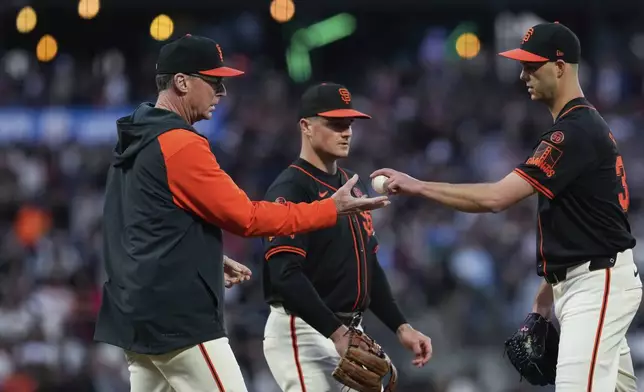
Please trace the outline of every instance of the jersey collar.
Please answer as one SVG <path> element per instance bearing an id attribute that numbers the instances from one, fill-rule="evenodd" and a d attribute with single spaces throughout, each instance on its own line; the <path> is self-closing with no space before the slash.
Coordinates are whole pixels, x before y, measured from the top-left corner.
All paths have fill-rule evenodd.
<path id="1" fill-rule="evenodd" d="M 299 166 L 317 178 L 323 180 L 331 180 L 337 178 L 341 173 L 339 169 L 335 174 L 331 174 L 323 171 L 307 161 L 302 158 L 299 158 L 293 163 L 297 166 Z"/>
<path id="2" fill-rule="evenodd" d="M 589 106 L 593 107 L 593 105 L 584 97 L 580 97 L 571 100 L 567 103 L 564 106 L 557 116 L 555 120 L 556 123 L 558 121 L 563 117 L 573 108 L 577 106 Z"/>

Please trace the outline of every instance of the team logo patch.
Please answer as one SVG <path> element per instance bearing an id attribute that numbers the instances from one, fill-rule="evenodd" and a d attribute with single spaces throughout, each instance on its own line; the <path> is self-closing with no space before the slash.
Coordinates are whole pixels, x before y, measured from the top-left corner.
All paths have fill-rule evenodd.
<path id="1" fill-rule="evenodd" d="M 283 197 L 280 196 L 275 199 L 275 202 L 280 204 L 285 205 L 287 204 L 287 200 Z M 273 236 L 269 236 L 268 239 L 269 242 L 271 242 L 277 237 Z M 292 239 L 294 239 L 295 235 L 291 234 L 293 235 L 288 236 Z"/>
<path id="2" fill-rule="evenodd" d="M 559 149 L 549 142 L 542 141 L 535 150 L 532 156 L 526 162 L 526 164 L 539 168 L 549 178 L 555 175 L 555 168 L 558 162 L 563 155 L 563 151 Z"/>
<path id="3" fill-rule="evenodd" d="M 552 133 L 549 140 L 556 144 L 559 144 L 564 141 L 564 133 L 561 131 L 554 131 L 556 132 Z"/>
<path id="4" fill-rule="evenodd" d="M 364 196 L 363 195 L 362 191 L 357 187 L 354 187 L 353 190 L 354 195 L 359 198 L 360 197 Z"/>

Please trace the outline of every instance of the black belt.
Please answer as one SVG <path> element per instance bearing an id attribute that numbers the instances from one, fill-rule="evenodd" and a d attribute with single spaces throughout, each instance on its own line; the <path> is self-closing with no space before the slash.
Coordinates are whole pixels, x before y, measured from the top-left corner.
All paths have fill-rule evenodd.
<path id="1" fill-rule="evenodd" d="M 363 317 L 363 312 L 335 312 L 336 317 L 338 317 L 343 324 L 348 327 L 356 327 L 361 324 Z"/>
<path id="2" fill-rule="evenodd" d="M 589 271 L 594 271 L 598 270 L 611 268 L 615 265 L 616 259 L 616 254 L 615 256 L 594 258 L 590 260 Z M 543 276 L 547 283 L 552 284 L 556 284 L 566 280 L 567 276 L 568 268 L 553 271 L 549 271 Z"/>
<path id="3" fill-rule="evenodd" d="M 362 323 L 363 317 L 363 311 L 358 311 L 354 312 L 333 312 L 343 324 L 348 327 L 356 327 Z M 285 308 L 279 303 L 275 303 L 276 306 L 281 306 L 288 315 L 299 317 L 298 314 Z"/>

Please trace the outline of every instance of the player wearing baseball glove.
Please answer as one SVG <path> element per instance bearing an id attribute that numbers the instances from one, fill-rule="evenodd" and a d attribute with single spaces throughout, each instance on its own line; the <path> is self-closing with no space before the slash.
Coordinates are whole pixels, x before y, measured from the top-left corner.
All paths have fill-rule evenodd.
<path id="1" fill-rule="evenodd" d="M 416 367 L 423 367 L 432 357 L 431 339 L 410 325 L 395 300 L 385 272 L 378 259 L 378 241 L 371 214 L 360 213 L 339 217 L 334 228 L 306 233 L 265 238 L 263 244 L 265 249 L 262 276 L 265 299 L 271 310 L 265 326 L 263 349 L 266 361 L 282 392 L 341 392 L 382 391 L 384 382 L 388 390 L 393 392 L 397 377 L 396 370 L 380 346 L 364 332 L 363 315 L 368 310 L 396 336 L 399 343 L 413 355 L 411 362 Z M 338 165 L 338 160 L 349 156 L 353 122 L 371 117 L 354 108 L 349 90 L 344 86 L 331 82 L 312 85 L 302 95 L 298 124 L 302 143 L 300 156 L 279 174 L 266 192 L 265 201 L 297 203 L 328 198 L 338 189 L 353 181 L 352 195 L 360 197 L 370 194 L 366 184 L 355 177 L 355 173 Z"/>
<path id="2" fill-rule="evenodd" d="M 505 350 L 512 365 L 516 368 L 520 375 L 533 385 L 543 386 L 555 383 L 559 341 L 559 333 L 551 322 L 538 313 L 530 313 L 525 319 L 523 324 L 505 343 Z"/>
<path id="3" fill-rule="evenodd" d="M 382 392 L 383 380 L 389 373 L 391 375 L 383 392 L 393 392 L 396 390 L 397 376 L 397 370 L 383 349 L 372 338 L 362 331 L 354 327 L 350 327 L 347 333 L 349 339 L 349 343 L 346 351 L 332 374 L 335 379 L 352 389 L 361 392 Z"/>

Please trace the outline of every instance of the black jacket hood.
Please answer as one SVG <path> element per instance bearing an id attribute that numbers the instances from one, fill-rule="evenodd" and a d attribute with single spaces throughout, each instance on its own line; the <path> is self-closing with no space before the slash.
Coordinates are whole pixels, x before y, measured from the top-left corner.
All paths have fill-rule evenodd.
<path id="1" fill-rule="evenodd" d="M 160 135 L 172 129 L 185 129 L 198 133 L 195 129 L 176 113 L 163 109 L 155 108 L 152 103 L 143 103 L 130 115 L 117 119 L 118 141 L 113 152 L 113 166 L 121 166 L 132 161 L 143 148 L 153 141 Z"/>

